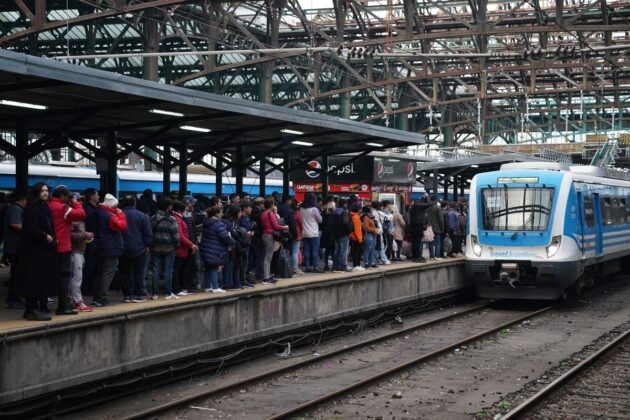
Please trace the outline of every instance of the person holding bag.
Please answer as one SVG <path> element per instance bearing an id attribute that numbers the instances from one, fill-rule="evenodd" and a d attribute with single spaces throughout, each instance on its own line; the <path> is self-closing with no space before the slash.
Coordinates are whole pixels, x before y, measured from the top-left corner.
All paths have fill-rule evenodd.
<path id="1" fill-rule="evenodd" d="M 274 211 L 274 200 L 267 198 L 264 202 L 264 210 L 261 216 L 261 220 L 263 232 L 262 239 L 264 249 L 263 272 L 263 284 L 274 284 L 278 281 L 271 276 L 271 262 L 273 257 L 273 253 L 280 247 L 280 243 L 275 239 L 279 232 L 285 232 L 289 230 L 289 226 L 283 226 L 279 224 L 277 215 Z"/>

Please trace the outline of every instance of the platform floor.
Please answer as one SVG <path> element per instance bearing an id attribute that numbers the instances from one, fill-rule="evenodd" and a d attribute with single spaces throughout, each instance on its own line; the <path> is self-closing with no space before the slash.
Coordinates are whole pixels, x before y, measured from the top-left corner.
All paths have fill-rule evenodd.
<path id="1" fill-rule="evenodd" d="M 67 323 L 72 324 L 76 322 L 139 311 L 145 312 L 178 305 L 212 299 L 231 299 L 235 297 L 260 293 L 272 289 L 278 289 L 298 287 L 313 283 L 317 283 L 344 278 L 351 276 L 364 276 L 370 272 L 387 271 L 394 271 L 402 268 L 407 269 L 411 267 L 430 267 L 464 261 L 463 257 L 457 257 L 419 263 L 403 261 L 381 266 L 364 271 L 341 273 L 326 272 L 322 273 L 312 273 L 296 276 L 290 279 L 279 279 L 278 283 L 274 285 L 257 284 L 255 288 L 230 291 L 220 294 L 207 293 L 202 290 L 196 291 L 194 295 L 183 296 L 176 300 L 166 300 L 163 295 L 157 300 L 149 300 L 144 303 L 124 303 L 122 293 L 115 291 L 110 291 L 110 306 L 102 308 L 94 308 L 93 312 L 62 316 L 54 315 L 57 302 L 49 304 L 53 321 L 27 321 L 22 318 L 24 309 L 10 309 L 3 307 L 7 291 L 6 283 L 9 277 L 9 268 L 0 267 L 0 335 L 41 329 L 47 326 Z M 85 303 L 91 306 L 91 297 L 85 297 Z"/>

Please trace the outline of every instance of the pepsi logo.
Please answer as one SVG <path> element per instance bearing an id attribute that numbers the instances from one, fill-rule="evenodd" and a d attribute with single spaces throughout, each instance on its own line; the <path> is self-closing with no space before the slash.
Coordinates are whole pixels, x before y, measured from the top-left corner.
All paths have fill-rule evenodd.
<path id="1" fill-rule="evenodd" d="M 384 167 L 382 162 L 378 162 L 377 165 L 377 175 L 380 179 L 382 177 L 383 173 L 383 169 Z"/>
<path id="2" fill-rule="evenodd" d="M 321 169 L 321 167 L 320 163 L 314 160 L 309 162 L 308 161 L 307 165 L 316 170 L 307 170 L 305 171 L 306 175 L 310 178 L 315 178 L 319 177 L 320 173 L 317 169 Z"/>
<path id="3" fill-rule="evenodd" d="M 411 182 L 415 177 L 415 171 L 414 164 L 411 162 L 409 162 L 407 168 L 407 177 Z"/>

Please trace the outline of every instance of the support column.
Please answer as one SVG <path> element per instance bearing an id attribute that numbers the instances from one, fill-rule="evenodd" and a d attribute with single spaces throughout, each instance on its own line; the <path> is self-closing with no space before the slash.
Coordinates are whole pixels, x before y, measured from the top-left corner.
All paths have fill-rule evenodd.
<path id="1" fill-rule="evenodd" d="M 163 151 L 162 162 L 163 184 L 163 191 L 162 191 L 164 195 L 169 195 L 171 188 L 171 177 L 170 179 L 171 171 L 171 163 L 170 161 L 171 157 L 171 153 L 170 146 L 165 145 Z"/>
<path id="2" fill-rule="evenodd" d="M 243 193 L 243 179 L 245 170 L 244 165 L 243 148 L 242 144 L 236 147 L 236 152 L 233 166 L 235 173 L 235 188 L 237 193 Z"/>
<path id="3" fill-rule="evenodd" d="M 16 192 L 27 192 L 28 188 L 28 152 L 27 148 L 28 144 L 28 134 L 22 122 L 18 122 L 16 128 L 16 152 L 15 156 L 16 162 L 16 182 L 15 186 Z"/>
<path id="4" fill-rule="evenodd" d="M 215 194 L 221 198 L 222 198 L 223 182 L 222 176 L 223 172 L 223 159 L 221 154 L 217 152 L 216 159 L 216 164 L 215 187 Z"/>
<path id="5" fill-rule="evenodd" d="M 451 178 L 445 175 L 444 178 L 444 183 L 443 188 L 444 186 L 443 195 L 444 200 L 448 200 L 448 195 L 449 179 Z"/>
<path id="6" fill-rule="evenodd" d="M 291 161 L 291 153 L 286 150 L 283 154 L 283 184 L 282 188 L 283 198 L 289 195 L 289 180 Z"/>
<path id="7" fill-rule="evenodd" d="M 459 175 L 455 175 L 453 178 L 453 201 L 457 201 L 458 197 L 458 188 L 459 184 L 461 181 L 461 176 Z"/>
<path id="8" fill-rule="evenodd" d="M 438 178 L 439 174 L 438 170 L 434 170 L 433 173 L 433 178 L 432 195 L 437 195 L 438 193 Z"/>
<path id="9" fill-rule="evenodd" d="M 143 52 L 148 53 L 155 53 L 159 52 L 160 34 L 159 27 L 161 18 L 159 12 L 151 10 L 146 11 L 142 20 L 144 40 Z M 146 80 L 155 81 L 159 81 L 159 63 L 157 55 L 149 57 L 143 57 L 143 78 Z M 144 147 L 143 152 L 148 156 L 157 160 L 157 155 L 150 147 Z M 153 169 L 153 165 L 149 160 L 144 159 L 145 170 L 149 171 Z"/>
<path id="10" fill-rule="evenodd" d="M 179 156 L 179 198 L 182 199 L 187 193 L 188 188 L 187 185 L 187 166 L 188 154 L 187 141 L 183 140 L 180 145 Z"/>
<path id="11" fill-rule="evenodd" d="M 329 188 L 329 175 L 328 170 L 329 166 L 328 163 L 329 161 L 328 156 L 329 155 L 325 154 L 322 157 L 322 170 L 323 168 L 322 177 L 322 199 L 325 199 L 327 197 Z"/>
<path id="12" fill-rule="evenodd" d="M 259 157 L 259 163 L 259 196 L 264 197 L 266 197 L 266 163 L 264 155 Z"/>
<path id="13" fill-rule="evenodd" d="M 106 177 L 106 192 L 111 194 L 116 197 L 118 196 L 117 169 L 116 148 L 116 132 L 112 130 L 108 135 L 106 147 L 107 168 Z"/>

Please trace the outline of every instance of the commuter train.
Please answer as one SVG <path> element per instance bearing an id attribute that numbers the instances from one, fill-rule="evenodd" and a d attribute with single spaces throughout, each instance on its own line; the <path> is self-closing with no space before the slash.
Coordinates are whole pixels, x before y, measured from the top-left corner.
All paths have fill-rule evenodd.
<path id="1" fill-rule="evenodd" d="M 478 174 L 472 179 L 469 209 L 469 224 L 466 239 L 466 274 L 474 283 L 478 297 L 503 298 L 553 300 L 571 293 L 576 294 L 599 278 L 623 270 L 627 273 L 630 265 L 630 174 L 620 171 L 590 166 L 570 166 L 549 162 L 506 163 L 497 171 Z"/>
<path id="2" fill-rule="evenodd" d="M 100 185 L 99 176 L 94 168 L 67 166 L 61 165 L 29 164 L 29 187 L 41 181 L 53 186 L 60 185 L 66 185 L 72 190 L 81 192 L 90 187 L 99 189 Z M 143 172 L 134 170 L 118 169 L 118 186 L 119 194 L 133 193 L 138 194 L 148 188 L 159 194 L 163 188 L 162 172 L 149 171 Z M 187 179 L 187 189 L 190 194 L 214 195 L 216 192 L 215 175 L 189 173 Z M 15 187 L 15 162 L 6 162 L 0 162 L 0 191 L 13 191 Z M 243 179 L 243 191 L 254 196 L 259 196 L 259 179 L 247 177 Z M 282 179 L 272 178 L 266 178 L 265 194 L 269 195 L 274 191 L 282 192 Z M 224 176 L 222 190 L 225 195 L 235 192 L 235 178 Z M 175 191 L 179 190 L 179 179 L 177 173 L 172 173 L 171 178 L 171 189 Z"/>

